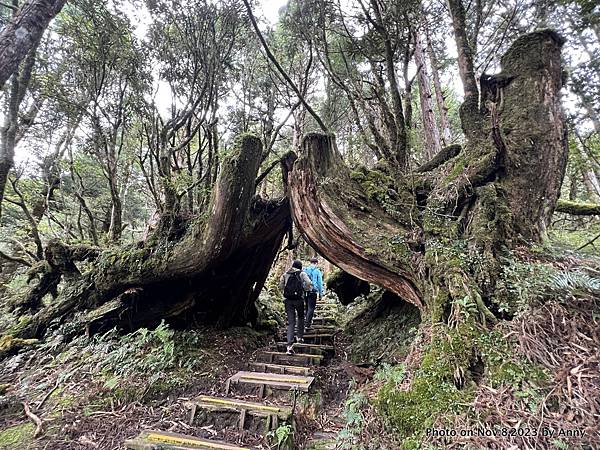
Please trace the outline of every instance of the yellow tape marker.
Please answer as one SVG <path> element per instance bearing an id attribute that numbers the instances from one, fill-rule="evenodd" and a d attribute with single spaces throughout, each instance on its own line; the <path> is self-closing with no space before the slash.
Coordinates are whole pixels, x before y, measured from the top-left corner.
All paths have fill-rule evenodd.
<path id="1" fill-rule="evenodd" d="M 191 445 L 207 447 L 212 448 L 223 450 L 252 450 L 249 448 L 245 448 L 235 447 L 207 441 L 193 439 L 187 438 L 181 438 L 170 436 L 163 435 L 156 433 L 151 433 L 147 435 L 146 439 L 150 441 L 163 443 L 170 444 L 187 444 Z"/>
<path id="2" fill-rule="evenodd" d="M 209 397 L 199 397 L 199 400 L 209 403 L 214 403 L 227 405 L 242 406 L 248 407 L 248 409 L 266 410 L 276 412 L 280 412 L 281 410 L 280 408 L 263 405 L 249 405 L 242 403 L 234 402 L 222 399 L 217 399 Z"/>
<path id="3" fill-rule="evenodd" d="M 287 378 L 279 378 L 259 377 L 247 376 L 243 375 L 245 376 L 240 376 L 239 380 L 240 379 L 248 379 L 261 381 L 286 382 L 300 384 L 307 384 L 311 381 L 309 380 L 302 380 Z"/>

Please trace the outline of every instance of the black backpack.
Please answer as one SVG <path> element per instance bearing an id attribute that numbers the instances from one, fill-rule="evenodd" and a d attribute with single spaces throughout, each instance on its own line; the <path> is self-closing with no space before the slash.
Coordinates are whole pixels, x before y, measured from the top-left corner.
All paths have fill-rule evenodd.
<path id="1" fill-rule="evenodd" d="M 303 283 L 300 276 L 300 271 L 298 271 L 290 274 L 289 275 L 287 282 L 285 285 L 283 294 L 285 298 L 290 299 L 295 299 L 302 298 L 303 288 Z"/>

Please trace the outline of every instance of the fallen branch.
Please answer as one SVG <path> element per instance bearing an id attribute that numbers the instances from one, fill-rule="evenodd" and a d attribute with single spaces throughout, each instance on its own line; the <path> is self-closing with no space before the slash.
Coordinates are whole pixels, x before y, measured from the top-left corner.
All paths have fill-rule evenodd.
<path id="1" fill-rule="evenodd" d="M 589 203 L 583 202 L 578 202 L 566 200 L 559 199 L 555 208 L 555 212 L 567 213 L 568 214 L 582 216 L 596 215 L 600 215 L 600 204 Z"/>
<path id="2" fill-rule="evenodd" d="M 461 151 L 462 147 L 457 144 L 453 144 L 445 147 L 430 160 L 426 162 L 416 169 L 415 172 L 420 173 L 432 171 L 446 162 L 458 155 Z"/>
<path id="3" fill-rule="evenodd" d="M 42 420 L 36 415 L 32 412 L 31 411 L 27 403 L 23 402 L 22 403 L 26 416 L 36 425 L 36 429 L 33 435 L 34 439 L 35 438 L 42 432 L 43 426 Z"/>
<path id="4" fill-rule="evenodd" d="M 593 244 L 596 240 L 600 238 L 600 233 L 593 238 L 584 244 L 577 248 L 577 250 L 580 250 L 584 248 L 589 245 Z"/>
<path id="5" fill-rule="evenodd" d="M 55 385 L 44 397 L 38 404 L 36 408 L 36 410 L 38 410 L 39 411 L 49 397 L 56 391 L 59 386 L 59 382 L 57 381 Z"/>
<path id="6" fill-rule="evenodd" d="M 11 256 L 1 251 L 0 252 L 0 258 L 4 259 L 8 261 L 24 265 L 30 267 L 33 265 L 28 261 L 22 258 L 14 256 Z"/>

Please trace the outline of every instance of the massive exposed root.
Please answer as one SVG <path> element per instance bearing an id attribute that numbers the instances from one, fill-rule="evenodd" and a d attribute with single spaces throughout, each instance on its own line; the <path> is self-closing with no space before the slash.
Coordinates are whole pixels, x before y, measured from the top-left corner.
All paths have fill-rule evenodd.
<path id="1" fill-rule="evenodd" d="M 334 137 L 312 134 L 305 137 L 300 158 L 295 161 L 288 176 L 288 185 L 293 217 L 301 232 L 311 245 L 333 263 L 350 274 L 388 289 L 407 301 L 421 307 L 423 303 L 415 275 L 410 269 L 412 254 L 409 244 L 409 227 L 392 217 L 376 202 L 370 200 L 361 187 L 351 176 L 336 148 Z"/>
<path id="2" fill-rule="evenodd" d="M 74 334 L 86 328 L 89 334 L 117 326 L 126 330 L 156 324 L 165 318 L 180 322 L 207 321 L 223 325 L 252 322 L 256 319 L 255 301 L 262 287 L 289 225 L 289 208 L 287 199 L 266 201 L 255 195 L 255 181 L 259 167 L 262 148 L 259 138 L 247 135 L 241 137 L 222 163 L 220 174 L 213 192 L 209 213 L 190 223 L 183 237 L 176 241 L 168 241 L 157 235 L 147 243 L 113 251 L 107 250 L 99 254 L 91 271 L 70 279 L 57 299 L 34 315 L 17 329 L 7 330 L 11 334 L 21 337 L 40 337 L 51 324 L 56 325 L 80 310 L 76 318 L 70 320 Z"/>

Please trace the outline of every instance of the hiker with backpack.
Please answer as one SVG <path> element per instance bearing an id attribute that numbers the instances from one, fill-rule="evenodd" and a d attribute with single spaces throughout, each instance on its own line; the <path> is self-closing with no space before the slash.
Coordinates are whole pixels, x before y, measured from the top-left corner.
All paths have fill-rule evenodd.
<path id="1" fill-rule="evenodd" d="M 321 299 L 323 295 L 323 274 L 317 266 L 318 260 L 316 257 L 311 258 L 309 267 L 304 270 L 311 282 L 312 288 L 309 292 L 306 293 L 306 307 L 305 330 L 312 327 L 312 322 L 315 309 L 316 308 L 317 298 Z"/>
<path id="2" fill-rule="evenodd" d="M 304 297 L 306 292 L 312 290 L 312 284 L 307 274 L 302 271 L 302 262 L 299 260 L 294 260 L 291 268 L 282 275 L 280 282 L 280 288 L 283 292 L 286 313 L 288 322 L 287 331 L 287 354 L 293 354 L 293 347 L 296 324 L 296 316 L 297 314 L 298 327 L 297 342 L 303 343 L 304 327 Z"/>

